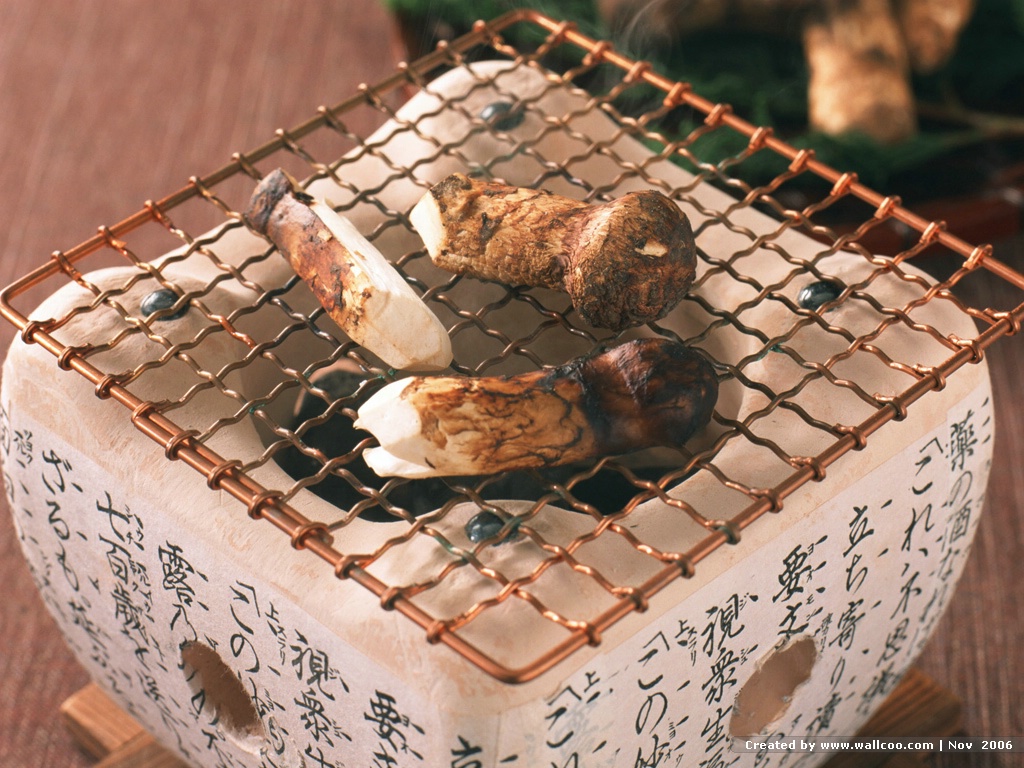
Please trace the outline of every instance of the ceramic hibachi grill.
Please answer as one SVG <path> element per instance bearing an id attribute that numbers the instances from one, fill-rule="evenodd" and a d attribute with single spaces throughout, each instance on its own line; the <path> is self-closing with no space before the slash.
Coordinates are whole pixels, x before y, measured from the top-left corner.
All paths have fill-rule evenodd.
<path id="1" fill-rule="evenodd" d="M 656 766 L 817 764 L 824 756 L 743 752 L 743 740 L 852 735 L 883 701 L 935 629 L 962 569 L 982 508 L 992 448 L 992 406 L 984 350 L 1019 329 L 1022 312 L 970 307 L 955 296 L 956 285 L 985 269 L 1024 288 L 1024 280 L 983 247 L 974 247 L 738 117 L 564 24 L 519 11 L 475 30 L 266 144 L 54 258 L 5 292 L 3 311 L 22 331 L 7 357 L 2 398 L 4 479 L 25 554 L 46 603 L 93 679 L 168 747 L 196 766 Z M 663 337 L 695 349 L 714 365 L 720 389 L 712 420 L 685 443 L 555 467 L 463 477 L 379 478 L 362 459 L 376 439 L 351 427 L 360 405 L 387 382 L 404 377 L 340 331 L 271 242 L 248 227 L 241 215 L 258 181 L 279 166 L 342 214 L 392 262 L 447 330 L 455 357 L 445 375 L 492 376 L 539 370 L 634 338 Z M 456 276 L 432 265 L 408 213 L 432 185 L 454 172 L 599 203 L 640 188 L 662 191 L 690 217 L 698 250 L 697 276 L 687 297 L 665 318 L 618 334 L 587 327 L 563 293 Z M 708 134 L 732 136 L 737 151 L 711 160 L 701 155 Z M 381 128 L 365 138 L 347 128 L 349 114 L 378 112 Z M 39 283 L 54 287 L 40 307 L 21 310 L 17 297 Z M 889 255 L 865 244 L 894 227 L 905 240 Z M 742 180 L 754 157 L 775 167 L 763 183 Z M 837 209 L 860 217 L 840 231 L 827 223 Z M 795 209 L 784 202 L 797 184 L 814 195 Z M 953 264 L 941 280 L 916 264 Z"/>

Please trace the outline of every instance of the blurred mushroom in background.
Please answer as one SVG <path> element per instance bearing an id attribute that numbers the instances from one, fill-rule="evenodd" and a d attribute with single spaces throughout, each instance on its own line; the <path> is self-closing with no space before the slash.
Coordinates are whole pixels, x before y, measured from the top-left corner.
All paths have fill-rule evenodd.
<path id="1" fill-rule="evenodd" d="M 910 73 L 929 74 L 943 66 L 954 53 L 959 34 L 975 9 L 972 0 L 597 0 L 600 14 L 617 38 L 645 39 L 665 45 L 711 27 L 735 27 L 773 34 L 800 34 L 809 72 L 807 101 L 809 127 L 833 135 L 856 131 L 888 145 L 911 137 L 918 128 Z"/>

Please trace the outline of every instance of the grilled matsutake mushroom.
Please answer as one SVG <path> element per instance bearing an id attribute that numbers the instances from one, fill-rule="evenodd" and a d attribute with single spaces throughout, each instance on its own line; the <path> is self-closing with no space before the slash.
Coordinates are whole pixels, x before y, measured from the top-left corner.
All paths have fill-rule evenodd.
<path id="1" fill-rule="evenodd" d="M 363 452 L 366 463 L 380 476 L 418 477 L 483 474 L 534 467 L 552 466 L 656 446 L 680 446 L 709 420 L 717 398 L 718 384 L 714 369 L 702 355 L 678 343 L 662 338 L 631 341 L 599 354 L 582 357 L 557 368 L 504 377 L 413 377 L 389 383 L 359 408 L 355 427 L 370 431 L 381 445 Z"/>
<path id="2" fill-rule="evenodd" d="M 694 237 L 687 218 L 673 201 L 653 190 L 631 192 L 609 203 L 590 205 L 541 190 L 526 189 L 473 179 L 454 173 L 435 185 L 413 208 L 410 217 L 435 265 L 453 272 L 511 284 L 550 288 L 567 292 L 580 316 L 591 325 L 618 330 L 660 319 L 681 300 L 694 279 L 696 261 Z"/>
<path id="3" fill-rule="evenodd" d="M 367 241 L 349 221 L 323 202 L 317 201 L 300 190 L 294 180 L 281 170 L 275 170 L 264 178 L 256 188 L 244 217 L 249 226 L 268 237 L 287 258 L 331 317 L 348 336 L 394 368 L 420 370 L 441 370 L 452 361 L 450 340 L 444 327 L 411 287 L 374 246 Z"/>

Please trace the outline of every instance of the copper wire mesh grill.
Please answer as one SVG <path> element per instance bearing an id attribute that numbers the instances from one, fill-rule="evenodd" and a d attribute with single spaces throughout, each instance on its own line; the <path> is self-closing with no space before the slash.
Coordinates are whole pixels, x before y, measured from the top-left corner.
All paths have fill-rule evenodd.
<path id="1" fill-rule="evenodd" d="M 993 258 L 990 247 L 972 246 L 857 182 L 715 104 L 563 23 L 523 10 L 495 20 L 304 123 L 111 227 L 51 260 L 4 291 L 2 309 L 26 342 L 39 344 L 94 385 L 97 397 L 122 403 L 136 428 L 204 476 L 208 485 L 241 500 L 250 517 L 268 520 L 288 536 L 292 546 L 319 555 L 341 579 L 353 580 L 424 629 L 427 641 L 444 643 L 501 681 L 530 680 L 600 635 L 678 578 L 695 576 L 701 561 L 813 480 L 848 451 L 864 448 L 872 434 L 982 355 L 996 339 L 1019 332 L 1024 305 L 1002 310 L 965 305 L 952 289 L 983 269 L 1024 288 L 1024 277 Z M 235 263 L 221 257 L 222 246 L 244 226 L 239 213 L 256 180 L 281 165 L 308 184 L 328 178 L 350 193 L 340 212 L 369 211 L 378 223 L 366 235 L 386 252 L 446 324 L 458 352 L 451 368 L 466 375 L 486 375 L 559 364 L 546 350 L 552 337 L 577 354 L 617 340 L 582 326 L 565 301 L 522 288 L 473 284 L 432 269 L 422 248 L 398 252 L 384 246 L 411 232 L 407 212 L 388 205 L 388 188 L 407 181 L 426 191 L 425 169 L 438 158 L 452 159 L 467 172 L 500 177 L 510 162 L 529 166 L 532 186 L 567 185 L 588 202 L 609 199 L 623 180 L 638 179 L 698 211 L 697 237 L 723 227 L 745 244 L 729 253 L 701 251 L 702 271 L 689 302 L 705 323 L 680 340 L 708 351 L 719 334 L 752 339 L 757 352 L 713 359 L 725 387 L 757 393 L 764 404 L 740 417 L 719 408 L 708 436 L 653 468 L 610 457 L 561 472 L 425 481 L 381 480 L 360 465 L 360 453 L 374 441 L 359 433 L 340 452 L 327 450 L 312 438 L 319 427 L 350 423 L 362 397 L 396 376 L 339 333 L 320 308 L 304 303 L 299 278 L 263 285 L 260 271 L 279 256 L 268 244 Z M 439 107 L 424 120 L 452 112 L 466 125 L 462 134 L 441 143 L 390 106 L 405 88 L 433 93 L 429 76 L 443 69 L 465 70 L 475 85 L 462 97 L 438 95 Z M 826 259 L 840 253 L 857 255 L 867 270 L 857 282 L 844 283 L 828 306 L 857 302 L 875 322 L 855 329 L 832 326 L 825 310 L 807 310 L 792 299 L 793 290 L 808 280 L 832 280 Z M 673 549 L 639 538 L 629 526 L 631 514 L 652 498 L 681 513 L 698 534 L 687 548 Z M 77 283 L 91 298 L 63 317 L 30 320 L 12 302 L 29 288 L 48 281 Z M 474 89 L 493 89 L 509 104 L 540 121 L 541 130 L 525 139 L 467 107 Z M 546 642 L 531 658 L 510 662 L 480 640 L 479 625 L 511 618 L 517 634 L 541 636 Z M 495 53 L 544 75 L 546 85 L 540 95 L 513 94 L 472 62 Z M 445 529 L 445 520 L 463 503 L 499 514 L 505 526 L 483 542 L 471 543 Z M 724 467 L 719 457 L 736 441 L 756 444 L 773 468 L 773 482 L 761 484 Z M 801 392 L 820 384 L 853 402 L 849 424 L 823 421 L 800 398 Z M 944 332 L 920 318 L 928 303 L 948 303 L 975 320 L 980 331 L 970 339 Z M 762 433 L 763 420 L 782 413 L 812 435 L 815 453 L 798 453 Z M 712 479 L 732 503 L 711 513 L 696 500 L 670 494 L 672 486 L 699 473 Z M 415 546 L 427 546 L 441 562 L 426 579 L 403 581 L 382 564 L 408 556 Z M 894 394 L 876 394 L 859 383 L 855 370 L 867 359 L 904 377 L 906 386 Z M 893 359 L 878 342 L 892 326 L 914 334 L 933 353 L 916 360 Z M 124 297 L 141 286 L 173 290 L 175 305 L 146 318 L 127 308 Z M 564 542 L 546 539 L 539 524 L 549 504 L 578 513 L 579 530 Z M 513 573 L 494 567 L 495 541 L 514 537 L 529 541 L 535 556 Z M 359 518 L 400 524 L 370 551 L 349 547 L 346 534 Z M 797 371 L 785 389 L 771 389 L 751 373 L 754 363 L 776 353 Z M 117 317 L 112 332 L 84 343 L 61 342 L 62 330 L 100 313 Z M 486 594 L 444 612 L 431 600 L 467 572 Z M 541 594 L 552 574 L 592 596 L 590 614 Z M 242 423 L 255 423 L 264 439 L 249 455 L 226 455 L 218 446 Z M 346 115 L 371 109 L 393 127 L 383 140 L 358 136 L 347 127 Z M 781 332 L 766 333 L 749 319 L 751 309 L 767 301 L 783 307 L 792 320 Z M 767 248 L 792 268 L 772 283 L 752 275 L 750 257 Z M 82 272 L 113 255 L 132 275 L 114 286 L 100 286 Z M 820 361 L 805 357 L 795 340 L 808 328 L 835 339 L 835 351 Z M 880 256 L 864 244 L 894 224 L 915 236 L 895 253 Z M 340 364 L 357 373 L 358 387 L 342 395 L 325 390 L 316 377 Z M 746 287 L 743 301 L 719 307 L 698 289 L 717 280 Z M 888 277 L 917 289 L 910 300 L 890 307 L 874 295 L 873 286 Z M 707 137 L 724 133 L 739 138 L 739 150 L 710 160 L 702 153 Z M 789 231 L 803 232 L 822 245 L 812 260 L 790 253 L 785 243 Z M 578 120 L 598 111 L 613 121 L 614 133 L 597 139 L 581 131 Z M 578 97 L 570 114 L 545 113 L 543 95 L 569 89 Z M 142 339 L 148 352 L 127 369 L 108 367 L 109 356 Z M 538 147 L 553 133 L 570 136 L 579 153 L 549 158 Z M 349 171 L 367 157 L 388 171 L 368 185 L 353 185 Z M 310 490 L 337 502 L 333 518 L 311 517 L 302 501 Z M 425 154 L 414 159 L 389 155 L 389 142 L 401 135 L 416 136 Z M 736 214 L 752 207 L 770 213 L 778 224 L 766 232 L 753 232 Z M 626 583 L 615 577 L 609 558 L 637 558 L 644 580 Z M 927 282 L 902 266 L 911 257 L 947 267 L 945 277 Z M 733 202 L 711 210 L 692 194 L 702 185 L 729 190 Z M 605 183 L 595 183 L 576 171 L 595 157 L 617 169 Z M 658 163 L 667 159 L 687 169 L 692 179 L 680 187 L 657 176 Z M 468 152 L 473 140 L 496 136 L 507 151 L 481 159 Z M 166 330 L 163 321 L 185 308 L 197 326 L 185 337 Z M 619 138 L 638 138 L 653 154 L 639 163 L 619 153 Z M 268 467 L 290 463 L 298 468 L 288 485 L 267 485 Z M 231 363 L 208 368 L 203 352 L 214 343 L 234 352 Z M 838 208 L 859 211 L 858 222 L 839 231 L 827 223 Z M 230 287 L 251 299 L 242 308 L 223 309 L 217 295 Z M 773 173 L 750 182 L 743 173 L 753 159 L 773 161 Z M 797 184 L 814 189 L 813 199 L 796 209 L 783 202 Z M 140 395 L 154 377 L 177 383 L 159 399 Z M 509 43 L 508 31 L 543 33 L 537 47 Z M 190 416 L 198 403 L 215 404 L 217 419 L 196 424 Z M 245 392 L 240 380 L 257 368 L 265 385 L 258 393 Z M 532 491 L 528 501 L 515 507 L 502 503 L 510 487 Z M 315 407 L 296 422 L 286 418 L 299 396 Z M 189 271 L 212 276 L 192 286 L 175 275 Z M 533 320 L 509 329 L 506 312 Z M 650 332 L 679 337 L 669 325 L 653 324 Z"/>

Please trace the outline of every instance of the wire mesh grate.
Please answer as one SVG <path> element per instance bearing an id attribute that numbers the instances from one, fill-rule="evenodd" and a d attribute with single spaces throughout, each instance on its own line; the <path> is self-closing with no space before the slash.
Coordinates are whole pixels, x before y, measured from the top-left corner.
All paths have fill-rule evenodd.
<path id="1" fill-rule="evenodd" d="M 603 632 L 678 578 L 695 576 L 703 559 L 754 523 L 869 438 L 1001 338 L 1019 331 L 1024 305 L 1001 309 L 966 305 L 952 290 L 984 269 L 1024 289 L 1024 279 L 982 247 L 973 247 L 864 186 L 713 103 L 560 22 L 523 10 L 477 26 L 474 31 L 265 144 L 63 253 L 5 290 L 2 310 L 23 335 L 93 383 L 97 397 L 121 402 L 136 427 L 243 505 L 250 516 L 271 521 L 298 547 L 323 558 L 339 578 L 354 580 L 423 628 L 428 641 L 445 643 L 493 676 L 513 683 L 532 679 L 585 644 L 599 644 Z M 335 209 L 360 223 L 363 233 L 391 260 L 447 327 L 455 352 L 452 371 L 469 376 L 510 374 L 547 367 L 637 335 L 663 335 L 700 350 L 715 363 L 723 391 L 711 425 L 686 446 L 556 468 L 473 477 L 413 480 L 377 478 L 361 457 L 375 439 L 352 428 L 358 406 L 399 375 L 344 336 L 269 242 L 248 231 L 240 216 L 256 181 L 281 166 L 311 189 L 330 187 Z M 558 191 L 590 203 L 611 200 L 629 186 L 656 188 L 690 213 L 699 249 L 700 272 L 681 312 L 638 331 L 611 334 L 584 325 L 564 295 L 453 276 L 432 266 L 408 219 L 410 205 L 436 181 L 441 168 Z M 81 304 L 61 317 L 29 320 L 13 303 L 26 289 L 49 281 L 81 288 Z M 348 114 L 373 111 L 382 128 L 367 138 L 349 130 Z M 937 305 L 974 320 L 972 336 L 943 327 Z M 532 640 L 525 656 L 493 641 L 510 627 Z M 82 263 L 127 265 L 111 280 L 83 270 Z M 457 93 L 438 89 L 438 72 L 459 72 L 463 83 Z M 494 515 L 481 536 L 469 538 L 466 526 L 481 511 Z M 555 536 L 544 523 L 552 508 L 573 514 Z M 887 254 L 876 244 L 894 230 L 908 243 Z M 138 297 L 162 293 L 161 309 L 142 311 Z M 418 112 L 396 106 L 409 91 L 421 95 Z M 911 258 L 943 273 L 929 278 L 907 264 Z M 758 461 L 732 461 L 739 447 Z M 814 286 L 826 286 L 828 295 L 807 299 Z M 656 514 L 665 524 L 636 525 Z M 514 87 L 521 73 L 532 88 Z"/>

